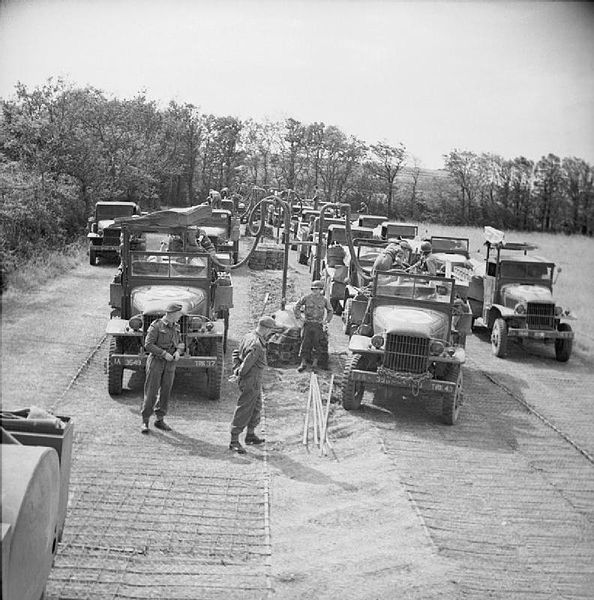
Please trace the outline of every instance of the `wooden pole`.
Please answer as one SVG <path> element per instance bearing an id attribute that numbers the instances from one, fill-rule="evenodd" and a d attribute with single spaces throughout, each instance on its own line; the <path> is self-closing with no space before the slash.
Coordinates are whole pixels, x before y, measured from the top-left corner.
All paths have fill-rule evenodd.
<path id="1" fill-rule="evenodd" d="M 325 454 L 326 452 L 325 445 L 330 446 L 327 436 L 327 428 L 329 415 L 329 411 L 332 391 L 333 387 L 334 375 L 332 375 L 331 378 L 327 397 L 325 414 L 323 421 L 322 438 L 322 442 L 320 450 L 320 455 Z"/>
<path id="2" fill-rule="evenodd" d="M 310 412 L 312 400 L 312 389 L 310 385 L 306 409 L 304 426 L 303 437 L 303 444 L 307 446 L 308 445 L 309 425 Z"/>

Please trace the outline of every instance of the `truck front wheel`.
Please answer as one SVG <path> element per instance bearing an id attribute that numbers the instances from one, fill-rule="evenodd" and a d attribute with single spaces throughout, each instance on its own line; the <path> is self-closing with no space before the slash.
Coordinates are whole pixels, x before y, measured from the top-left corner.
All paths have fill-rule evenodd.
<path id="1" fill-rule="evenodd" d="M 555 350 L 556 360 L 560 362 L 567 362 L 570 357 L 572 352 L 573 340 L 569 338 L 560 338 L 555 340 Z M 572 330 L 571 326 L 566 323 L 561 323 L 558 327 L 558 332 L 571 332 Z"/>
<path id="2" fill-rule="evenodd" d="M 493 354 L 499 358 L 503 358 L 507 355 L 508 341 L 508 329 L 506 321 L 501 318 L 497 318 L 494 323 L 491 335 L 491 341 Z"/>
<path id="3" fill-rule="evenodd" d="M 91 266 L 96 266 L 96 262 L 97 258 L 95 250 L 92 246 L 89 250 L 89 261 Z"/>
<path id="4" fill-rule="evenodd" d="M 442 399 L 442 418 L 445 424 L 449 425 L 453 425 L 457 422 L 461 405 L 463 400 L 463 375 L 461 365 L 450 365 L 444 380 L 457 383 L 454 391 L 444 395 Z"/>
<path id="5" fill-rule="evenodd" d="M 207 376 L 208 396 L 214 400 L 219 400 L 221 392 L 223 373 L 224 358 L 223 347 L 223 342 L 217 339 L 214 343 L 214 351 L 216 358 L 216 365 L 207 371 Z"/>
<path id="6" fill-rule="evenodd" d="M 121 345 L 116 337 L 111 337 L 110 342 L 108 357 L 107 372 L 108 370 L 108 393 L 111 395 L 119 395 L 122 393 L 123 367 L 118 365 L 113 365 L 111 361 L 112 354 L 121 354 Z"/>
<path id="7" fill-rule="evenodd" d="M 364 392 L 364 382 L 353 380 L 352 370 L 360 369 L 363 362 L 363 357 L 357 354 L 348 359 L 345 368 L 343 379 L 342 402 L 343 407 L 347 410 L 356 410 L 360 408 Z"/>

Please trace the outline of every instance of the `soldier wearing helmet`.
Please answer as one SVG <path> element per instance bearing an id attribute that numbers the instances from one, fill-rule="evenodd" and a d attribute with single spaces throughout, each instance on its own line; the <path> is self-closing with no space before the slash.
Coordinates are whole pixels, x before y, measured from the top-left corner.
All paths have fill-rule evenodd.
<path id="1" fill-rule="evenodd" d="M 439 261 L 433 256 L 432 251 L 432 246 L 429 240 L 424 240 L 420 246 L 420 250 L 421 254 L 419 267 L 422 272 L 427 272 L 428 274 L 433 276 L 438 274 L 440 267 Z"/>
<path id="2" fill-rule="evenodd" d="M 296 319 L 304 318 L 304 322 L 300 352 L 301 361 L 297 371 L 301 372 L 306 369 L 308 363 L 312 363 L 313 369 L 317 366 L 323 369 L 328 369 L 328 346 L 327 325 L 333 317 L 333 310 L 329 300 L 324 295 L 324 284 L 319 280 L 314 280 L 311 285 L 311 293 L 301 297 L 295 305 L 294 312 Z M 315 351 L 315 357 L 312 362 L 312 355 Z"/>

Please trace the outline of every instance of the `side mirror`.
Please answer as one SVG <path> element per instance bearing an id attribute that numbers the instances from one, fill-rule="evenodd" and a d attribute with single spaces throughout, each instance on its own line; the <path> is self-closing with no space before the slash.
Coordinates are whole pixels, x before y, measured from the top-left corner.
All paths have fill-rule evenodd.
<path id="1" fill-rule="evenodd" d="M 553 281 L 553 285 L 555 285 L 556 284 L 560 274 L 561 274 L 562 270 L 561 266 L 560 268 L 559 266 L 556 271 L 555 277 Z"/>

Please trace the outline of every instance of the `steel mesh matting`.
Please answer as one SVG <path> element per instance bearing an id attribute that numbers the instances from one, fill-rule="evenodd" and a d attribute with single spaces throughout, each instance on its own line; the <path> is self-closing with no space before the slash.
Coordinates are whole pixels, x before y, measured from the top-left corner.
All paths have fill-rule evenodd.
<path id="1" fill-rule="evenodd" d="M 225 477 L 198 473 L 199 465 L 188 466 L 196 461 L 161 461 L 157 469 L 151 457 L 145 466 L 130 471 L 130 464 L 115 460 L 106 468 L 89 456 L 89 460 L 79 460 L 71 481 L 69 510 L 64 533 L 46 591 L 46 599 L 160 598 L 164 599 L 209 598 L 266 598 L 270 546 L 266 531 L 264 485 L 261 477 L 249 467 L 235 474 L 231 468 Z"/>

